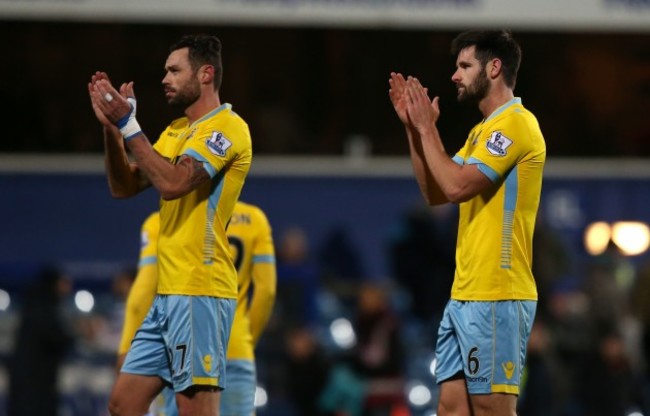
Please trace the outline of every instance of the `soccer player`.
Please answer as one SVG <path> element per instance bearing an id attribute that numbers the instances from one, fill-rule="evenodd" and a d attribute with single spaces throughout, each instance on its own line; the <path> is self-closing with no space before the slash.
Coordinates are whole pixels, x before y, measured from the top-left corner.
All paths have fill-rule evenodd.
<path id="1" fill-rule="evenodd" d="M 141 231 L 141 242 L 137 276 L 128 294 L 120 344 L 118 351 L 117 370 L 121 368 L 126 355 L 137 330 L 142 323 L 153 301 L 156 294 L 158 279 L 157 248 L 160 225 L 160 213 L 156 211 L 149 215 L 142 224 Z"/>
<path id="2" fill-rule="evenodd" d="M 237 298 L 237 275 L 229 250 L 226 228 L 250 167 L 252 156 L 251 138 L 247 124 L 218 96 L 222 78 L 221 43 L 217 37 L 206 35 L 183 36 L 172 48 L 165 64 L 166 73 L 162 81 L 168 103 L 183 110 L 184 116 L 172 122 L 152 147 L 135 118 L 136 105 L 132 82 L 122 84 L 119 93 L 110 83 L 107 74 L 99 71 L 92 76 L 88 88 L 94 113 L 104 128 L 105 158 L 109 187 L 114 198 L 132 197 L 151 185 L 160 193 L 160 232 L 158 240 L 158 277 L 157 294 L 146 318 L 136 333 L 111 393 L 109 409 L 112 415 L 142 415 L 165 385 L 173 385 L 180 415 L 218 415 L 220 392 L 225 386 L 225 356 Z M 127 155 L 127 148 L 135 160 L 131 163 Z"/>
<path id="3" fill-rule="evenodd" d="M 470 31 L 458 35 L 452 43 L 452 52 L 456 57 L 456 70 L 451 79 L 456 84 L 458 101 L 478 105 L 483 118 L 470 132 L 465 144 L 451 159 L 447 154 L 436 126 L 440 113 L 438 96 L 429 100 L 427 89 L 414 77 L 391 72 L 389 95 L 396 112 L 406 129 L 415 176 L 425 199 L 431 205 L 449 202 L 460 204 L 454 284 L 438 331 L 436 377 L 441 389 L 437 415 L 514 415 L 527 343 L 536 310 L 537 291 L 531 268 L 533 231 L 539 203 L 546 152 L 545 143 L 536 118 L 523 106 L 520 98 L 513 96 L 522 50 L 509 31 Z"/>
<path id="4" fill-rule="evenodd" d="M 275 253 L 270 225 L 264 212 L 256 206 L 238 201 L 235 207 L 227 231 L 228 238 L 235 265 L 238 271 L 239 287 L 238 300 L 227 353 L 226 379 L 228 388 L 222 392 L 221 403 L 221 416 L 253 415 L 254 411 L 255 390 L 257 383 L 254 358 L 254 349 L 270 317 L 275 298 L 276 282 Z M 156 241 L 159 214 L 155 212 L 146 219 L 142 228 L 142 241 L 138 276 L 129 295 L 120 351 L 120 355 L 126 352 L 138 326 L 144 318 L 143 310 L 152 303 L 157 279 L 155 264 L 156 252 Z M 171 416 L 178 414 L 172 389 L 164 388 L 161 400 L 153 408 L 160 408 L 160 415 Z"/>
<path id="5" fill-rule="evenodd" d="M 254 414 L 254 404 L 257 381 L 256 374 L 254 349 L 260 339 L 271 315 L 276 293 L 276 276 L 275 253 L 270 225 L 264 212 L 254 205 L 238 202 L 228 227 L 227 232 L 239 278 L 239 291 L 234 321 L 227 352 L 227 375 L 228 389 L 224 391 L 221 404 L 222 416 L 249 416 Z"/>

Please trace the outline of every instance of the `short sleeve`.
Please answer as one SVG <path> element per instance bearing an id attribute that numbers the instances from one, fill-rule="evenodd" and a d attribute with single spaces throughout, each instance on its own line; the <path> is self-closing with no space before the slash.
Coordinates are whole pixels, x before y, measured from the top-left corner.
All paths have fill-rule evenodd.
<path id="1" fill-rule="evenodd" d="M 189 142 L 183 153 L 190 156 L 202 163 L 212 178 L 234 159 L 238 158 L 245 148 L 245 143 L 248 143 L 247 133 L 242 126 L 240 126 L 235 123 L 229 123 L 225 125 L 213 128 L 209 124 L 197 130 L 189 140 Z"/>
<path id="2" fill-rule="evenodd" d="M 477 139 L 477 143 L 469 157 L 465 160 L 465 164 L 476 164 L 481 172 L 494 182 L 503 178 L 519 161 L 523 156 L 532 150 L 532 143 L 529 136 L 527 126 L 522 118 L 514 116 L 505 117 L 489 126 L 489 128 L 484 130 Z"/>

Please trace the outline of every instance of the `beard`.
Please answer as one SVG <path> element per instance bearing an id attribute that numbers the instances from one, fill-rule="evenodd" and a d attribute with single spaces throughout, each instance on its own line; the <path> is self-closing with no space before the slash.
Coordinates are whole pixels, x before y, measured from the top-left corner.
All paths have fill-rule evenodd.
<path id="1" fill-rule="evenodd" d="M 182 87 L 175 91 L 176 94 L 168 99 L 168 104 L 173 107 L 180 108 L 184 109 L 188 107 L 198 100 L 200 96 L 200 86 L 197 80 L 192 80 Z"/>
<path id="2" fill-rule="evenodd" d="M 484 71 L 481 71 L 475 80 L 469 85 L 464 88 L 464 92 L 458 89 L 457 101 L 461 103 L 477 104 L 486 97 L 489 91 L 490 85 L 488 78 Z"/>

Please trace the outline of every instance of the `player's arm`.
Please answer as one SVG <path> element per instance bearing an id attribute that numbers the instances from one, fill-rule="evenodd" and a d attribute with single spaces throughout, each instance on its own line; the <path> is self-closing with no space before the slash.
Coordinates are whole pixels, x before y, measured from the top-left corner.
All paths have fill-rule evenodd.
<path id="1" fill-rule="evenodd" d="M 270 318 L 275 300 L 276 294 L 276 283 L 277 279 L 275 262 L 268 258 L 264 259 L 259 259 L 254 262 L 252 270 L 252 279 L 254 288 L 249 311 L 251 332 L 254 345 L 257 344 Z"/>
<path id="2" fill-rule="evenodd" d="M 118 352 L 117 370 L 119 371 L 123 363 L 124 359 L 137 330 L 143 322 L 146 315 L 153 302 L 156 293 L 157 277 L 157 263 L 153 262 L 139 267 L 138 273 L 127 297 L 124 322 Z"/>
<path id="3" fill-rule="evenodd" d="M 138 167 L 136 163 L 132 163 L 128 158 L 121 133 L 116 127 L 104 127 L 105 161 L 105 166 L 111 195 L 116 198 L 124 198 L 132 196 L 149 187 L 151 183 L 146 176 Z"/>
<path id="4" fill-rule="evenodd" d="M 408 138 L 410 157 L 417 183 L 423 196 L 429 205 L 437 205 L 449 202 L 450 200 L 444 193 L 438 184 L 427 165 L 426 159 L 422 145 L 422 140 L 419 133 L 412 127 L 406 125 L 406 133 Z"/>
<path id="5" fill-rule="evenodd" d="M 271 227 L 263 211 L 258 210 L 257 215 L 259 219 L 258 223 L 260 227 L 254 242 L 252 262 L 252 283 L 254 288 L 252 298 L 249 307 L 249 312 L 251 332 L 253 340 L 253 346 L 257 344 L 270 318 L 275 300 L 277 279 L 276 273 L 275 254 Z"/>
<path id="6" fill-rule="evenodd" d="M 425 162 L 423 167 L 434 179 L 438 187 L 447 200 L 454 203 L 460 203 L 470 199 L 493 186 L 493 182 L 483 173 L 479 169 L 478 165 L 458 165 L 449 157 L 442 143 L 436 124 L 439 115 L 438 98 L 436 96 L 431 102 L 424 87 L 414 78 L 409 78 L 406 84 L 407 98 L 407 109 L 410 120 L 420 136 L 420 144 Z"/>
<path id="7" fill-rule="evenodd" d="M 178 163 L 174 164 L 156 152 L 135 119 L 134 111 L 135 107 L 125 97 L 132 97 L 130 90 L 119 94 L 105 76 L 94 77 L 89 86 L 89 90 L 93 107 L 97 116 L 106 120 L 110 125 L 117 125 L 127 147 L 135 158 L 136 166 L 128 164 L 126 157 L 126 152 L 117 153 L 119 145 L 115 144 L 107 153 L 111 159 L 110 163 L 116 177 L 122 178 L 121 174 L 127 178 L 125 187 L 126 191 L 140 190 L 139 185 L 144 183 L 139 171 L 143 172 L 148 181 L 158 190 L 164 200 L 176 199 L 190 192 L 202 183 L 210 179 L 210 175 L 204 167 L 203 162 L 198 161 L 187 155 L 182 156 Z M 115 129 L 110 135 L 116 135 Z"/>
<path id="8" fill-rule="evenodd" d="M 105 152 L 105 167 L 109 184 L 109 188 L 113 197 L 120 198 L 128 197 L 136 194 L 151 185 L 146 177 L 138 170 L 137 166 L 129 161 L 120 131 L 113 123 L 105 112 L 103 105 L 107 96 L 98 97 L 96 85 L 101 80 L 110 84 L 107 74 L 99 71 L 91 76 L 91 81 L 88 85 L 88 89 L 92 107 L 97 118 L 103 127 Z M 115 91 L 110 94 L 110 99 L 117 97 L 125 101 L 128 96 L 135 102 L 132 82 L 122 84 L 119 94 Z M 132 111 L 135 113 L 135 106 Z"/>
<path id="9" fill-rule="evenodd" d="M 159 192 L 164 200 L 170 200 L 179 198 L 193 190 L 201 184 L 211 179 L 210 175 L 206 169 L 203 162 L 199 161 L 188 155 L 182 155 L 177 163 L 173 164 L 155 151 L 143 133 L 126 143 L 137 162 L 139 169 L 143 170 L 153 185 Z"/>
<path id="10" fill-rule="evenodd" d="M 427 168 L 419 133 L 412 123 L 408 116 L 407 107 L 407 101 L 406 82 L 402 74 L 396 73 L 391 73 L 389 95 L 391 101 L 400 120 L 404 125 L 408 140 L 410 157 L 417 183 L 424 198 L 431 205 L 436 205 L 448 202 L 448 200 L 439 187 L 434 178 Z"/>

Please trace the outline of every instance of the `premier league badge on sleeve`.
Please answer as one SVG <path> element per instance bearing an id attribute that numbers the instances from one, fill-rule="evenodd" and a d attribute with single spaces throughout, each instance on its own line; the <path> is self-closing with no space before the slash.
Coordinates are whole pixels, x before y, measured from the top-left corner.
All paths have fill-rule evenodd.
<path id="1" fill-rule="evenodd" d="M 496 156 L 505 156 L 507 152 L 508 147 L 514 142 L 502 134 L 501 132 L 495 131 L 491 135 L 486 144 L 487 150 L 492 154 Z"/>
<path id="2" fill-rule="evenodd" d="M 232 146 L 232 142 L 231 142 L 220 132 L 213 132 L 212 135 L 206 142 L 208 149 L 214 154 L 222 157 L 225 156 L 227 150 Z"/>

